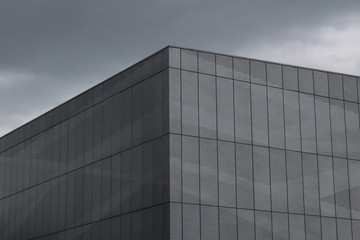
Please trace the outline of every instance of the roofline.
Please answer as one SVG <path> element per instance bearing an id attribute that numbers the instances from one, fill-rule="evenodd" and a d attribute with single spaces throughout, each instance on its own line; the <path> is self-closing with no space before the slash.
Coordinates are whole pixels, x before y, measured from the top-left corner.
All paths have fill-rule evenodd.
<path id="1" fill-rule="evenodd" d="M 0 140 L 11 134 L 22 127 L 30 123 L 52 111 L 57 108 L 58 108 L 74 99 L 83 94 L 95 88 L 99 85 L 108 80 L 122 73 L 143 62 L 149 58 L 168 48 L 175 48 L 194 51 L 225 56 L 236 58 L 240 58 L 252 61 L 257 61 L 272 64 L 276 64 L 284 66 L 300 68 L 315 71 L 327 73 L 334 74 L 342 75 L 351 77 L 360 78 L 360 76 L 354 75 L 338 72 L 333 72 L 328 70 L 318 69 L 300 66 L 283 63 L 265 60 L 240 56 L 216 52 L 204 50 L 179 46 L 175 45 L 166 45 L 166 46 L 155 52 L 151 54 L 139 61 L 125 68 L 119 72 L 109 77 L 95 85 L 84 91 L 78 94 L 62 103 L 50 109 L 44 113 L 25 123 L 16 128 L 11 131 L 0 137 Z"/>
<path id="2" fill-rule="evenodd" d="M 360 76 L 346 73 L 330 71 L 330 70 L 319 69 L 308 67 L 301 66 L 299 65 L 295 65 L 284 63 L 267 60 L 262 59 L 252 58 L 242 56 L 227 54 L 216 52 L 198 49 L 192 48 L 183 47 L 174 45 L 168 45 L 167 47 L 177 48 L 187 50 L 202 52 L 206 53 L 219 55 L 237 58 L 240 58 L 255 61 L 263 62 L 272 64 L 276 64 L 285 66 L 292 67 L 300 68 L 314 71 L 323 72 L 334 74 L 344 75 L 347 76 L 351 77 L 360 78 Z"/>

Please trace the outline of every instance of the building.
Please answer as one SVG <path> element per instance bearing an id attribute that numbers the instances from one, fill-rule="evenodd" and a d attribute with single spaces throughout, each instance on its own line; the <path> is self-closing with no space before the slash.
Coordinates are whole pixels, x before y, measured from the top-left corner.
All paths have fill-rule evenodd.
<path id="1" fill-rule="evenodd" d="M 334 73 L 176 47 L 167 47 L 8 134 L 0 139 L 0 239 L 25 239 L 60 240 L 64 239 L 179 240 L 233 240 L 237 239 L 278 240 L 284 239 L 299 240 L 355 240 L 360 239 L 360 124 L 359 118 L 360 78 Z"/>

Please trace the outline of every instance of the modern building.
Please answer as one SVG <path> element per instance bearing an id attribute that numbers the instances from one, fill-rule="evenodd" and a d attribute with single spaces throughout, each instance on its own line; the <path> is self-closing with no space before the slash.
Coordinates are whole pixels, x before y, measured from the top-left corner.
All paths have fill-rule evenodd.
<path id="1" fill-rule="evenodd" d="M 360 240 L 360 78 L 341 74 L 177 47 L 167 47 L 8 134 L 0 139 L 0 239 L 28 239 L 57 240 L 67 239 L 136 240 L 319 240 Z"/>

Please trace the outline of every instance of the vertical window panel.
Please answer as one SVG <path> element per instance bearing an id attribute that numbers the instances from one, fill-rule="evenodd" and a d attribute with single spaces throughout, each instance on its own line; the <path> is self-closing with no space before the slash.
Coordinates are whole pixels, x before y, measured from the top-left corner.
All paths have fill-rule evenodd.
<path id="1" fill-rule="evenodd" d="M 111 144 L 112 128 L 112 124 L 111 126 L 112 120 L 112 112 L 111 99 L 108 99 L 103 102 L 102 103 L 103 110 L 102 117 L 103 117 L 102 126 L 102 153 L 101 158 L 103 159 L 111 154 Z"/>
<path id="2" fill-rule="evenodd" d="M 330 99 L 331 117 L 331 124 L 332 138 L 333 146 L 332 144 L 333 151 L 333 155 L 335 156 L 342 157 L 346 157 L 346 143 L 345 130 L 344 109 L 344 102 L 338 100 Z"/>
<path id="3" fill-rule="evenodd" d="M 121 238 L 121 233 L 120 229 L 121 225 L 121 217 L 119 216 L 115 218 L 112 218 L 111 221 L 111 239 L 117 240 L 115 239 L 121 239 L 120 236 Z"/>
<path id="4" fill-rule="evenodd" d="M 236 209 L 230 208 L 224 208 L 220 207 L 219 210 L 219 231 L 220 239 L 235 240 L 237 239 L 237 235 L 236 214 Z"/>
<path id="5" fill-rule="evenodd" d="M 4 153 L 5 155 L 5 174 L 4 179 L 4 197 L 8 196 L 10 194 L 11 174 L 11 149 L 9 149 Z M 36 165 L 33 167 L 32 168 L 32 172 L 34 176 L 32 178 L 32 185 L 36 185 L 36 181 L 37 165 L 34 164 L 37 163 L 37 148 L 36 148 L 38 143 L 37 140 L 33 139 L 32 150 L 33 150 L 32 155 L 32 164 Z"/>
<path id="6" fill-rule="evenodd" d="M 17 145 L 9 149 L 10 153 L 11 163 L 10 182 L 10 194 L 14 194 L 16 192 L 17 182 L 17 174 L 19 166 L 18 161 L 19 146 Z M 40 154 L 42 160 L 43 159 L 42 156 L 44 155 Z M 42 136 L 41 139 L 43 139 Z M 41 142 L 43 142 L 42 140 Z M 39 165 L 38 166 L 39 168 Z"/>
<path id="7" fill-rule="evenodd" d="M 155 139 L 153 142 L 153 148 L 154 146 L 153 152 L 154 156 L 153 157 L 153 201 L 154 205 L 161 203 L 165 200 L 165 193 L 164 188 L 165 190 L 165 184 L 169 184 L 169 179 L 165 179 L 165 173 L 169 174 L 170 169 L 165 167 L 165 166 L 169 166 L 169 157 L 165 158 L 164 155 L 163 142 L 163 138 L 159 138 L 161 139 Z M 170 187 L 168 186 L 167 191 Z M 169 200 L 167 195 L 167 200 Z"/>
<path id="8" fill-rule="evenodd" d="M 237 189 L 237 208 L 246 208 L 250 209 L 254 208 L 253 199 L 254 193 L 253 171 L 252 148 L 250 145 L 236 144 L 236 171 L 237 185 L 236 183 Z"/>
<path id="9" fill-rule="evenodd" d="M 92 199 L 92 165 L 91 165 L 84 167 L 84 181 L 83 179 L 84 184 L 83 193 L 84 199 L 82 205 L 83 203 L 83 218 L 82 220 L 83 224 L 86 224 L 91 222 Z"/>
<path id="10" fill-rule="evenodd" d="M 221 206 L 236 207 L 236 187 L 235 164 L 235 147 L 233 143 L 224 142 L 218 141 L 218 160 L 219 196 L 219 205 Z"/>
<path id="11" fill-rule="evenodd" d="M 111 230 L 110 219 L 106 219 L 106 220 L 101 221 L 101 239 L 104 240 L 110 240 Z"/>
<path id="12" fill-rule="evenodd" d="M 110 217 L 111 203 L 110 204 L 111 196 L 111 166 L 111 158 L 108 158 L 101 161 L 101 216 L 102 218 L 106 218 Z"/>
<path id="13" fill-rule="evenodd" d="M 284 148 L 285 144 L 285 141 L 284 136 L 285 138 L 284 129 L 284 119 L 283 96 L 283 91 L 280 89 L 272 88 L 268 88 L 268 106 L 269 128 L 269 145 L 273 147 L 282 148 Z"/>
<path id="14" fill-rule="evenodd" d="M 195 51 L 181 49 L 181 68 L 185 70 L 194 71 L 195 71 L 196 73 L 198 64 L 197 57 L 197 52 Z"/>
<path id="15" fill-rule="evenodd" d="M 121 235 L 120 239 L 131 239 L 131 214 L 121 215 L 121 229 L 120 231 Z"/>
<path id="16" fill-rule="evenodd" d="M 286 178 L 287 174 L 286 169 L 285 154 L 285 150 L 270 149 L 270 160 L 271 178 L 271 182 L 272 210 L 276 211 L 287 212 L 287 180 Z"/>
<path id="17" fill-rule="evenodd" d="M 53 130 L 53 137 L 52 142 L 53 140 L 52 153 L 52 157 L 51 155 L 52 160 L 51 169 L 51 176 L 52 178 L 57 177 L 59 173 L 60 155 L 60 124 L 59 124 L 55 126 Z M 25 153 L 24 172 L 24 185 L 28 178 L 28 173 L 26 173 L 27 166 L 26 164 L 27 160 L 27 156 L 30 156 Z"/>
<path id="18" fill-rule="evenodd" d="M 3 216 L 2 220 L 3 224 L 2 230 L 2 238 L 4 239 L 8 239 L 9 237 L 9 221 L 10 203 L 10 198 L 5 198 L 4 200 L 3 207 L 4 211 L 3 212 Z M 35 210 L 36 200 L 35 201 L 35 202 L 31 207 L 31 215 L 33 222 L 33 223 L 29 225 L 30 236 L 28 237 L 33 237 L 35 232 Z M 32 199 L 36 199 L 36 193 L 36 188 L 34 188 L 35 192 L 34 196 Z"/>
<path id="19" fill-rule="evenodd" d="M 142 141 L 147 141 L 153 138 L 154 134 L 154 80 L 153 78 L 149 78 L 142 83 Z"/>
<path id="20" fill-rule="evenodd" d="M 329 218 L 323 217 L 322 219 L 321 217 L 322 235 L 322 239 L 333 240 L 337 240 L 336 224 L 335 219 L 336 218 Z"/>
<path id="21" fill-rule="evenodd" d="M 21 239 L 27 239 L 28 237 L 29 216 L 29 208 L 30 190 L 28 189 L 23 192 L 22 207 L 22 218 L 21 223 L 22 221 L 21 235 Z M 2 219 L 2 214 L 4 211 L 4 209 L 3 209 L 0 214 L 0 218 L 1 226 L 3 226 Z M 0 201 L 0 210 L 3 206 L 3 204 L 4 200 Z M 0 235 L 1 237 L 1 233 L 0 231 Z M 55 218 L 57 217 L 56 215 Z"/>
<path id="22" fill-rule="evenodd" d="M 199 74 L 199 113 L 200 135 L 201 137 L 216 138 L 216 88 L 215 77 L 207 75 Z"/>
<path id="23" fill-rule="evenodd" d="M 67 195 L 66 197 L 67 192 L 66 185 L 66 175 L 59 177 L 59 204 L 58 223 L 58 230 L 62 230 L 65 229 L 66 225 L 66 201 Z M 32 200 L 30 196 L 30 203 L 31 201 Z M 31 192 L 30 193 L 31 195 Z"/>
<path id="24" fill-rule="evenodd" d="M 132 114 L 131 121 L 131 146 L 135 146 L 141 143 L 142 139 L 142 83 L 139 83 L 139 84 L 132 87 L 132 101 L 131 110 Z"/>
<path id="25" fill-rule="evenodd" d="M 175 69 L 169 69 L 169 124 L 169 128 L 170 132 L 177 133 L 181 133 L 181 86 L 180 75 L 180 71 Z"/>
<path id="26" fill-rule="evenodd" d="M 75 204 L 74 206 L 75 192 L 75 176 L 74 172 L 72 172 L 66 175 L 66 197 L 67 195 L 66 204 L 66 227 L 69 228 L 73 227 L 74 225 L 74 210 Z"/>
<path id="27" fill-rule="evenodd" d="M 198 115 L 199 117 L 198 110 L 198 81 L 196 73 L 185 71 L 181 71 L 181 90 L 182 96 L 181 94 L 182 100 L 181 106 L 182 112 L 181 111 L 182 118 L 182 133 L 184 134 L 198 136 Z"/>
<path id="28" fill-rule="evenodd" d="M 183 204 L 183 232 L 183 240 L 187 240 L 200 239 L 200 216 L 199 205 L 193 205 Z"/>
<path id="29" fill-rule="evenodd" d="M 351 214 L 352 218 L 356 219 L 360 219 L 360 200 L 359 202 L 360 196 L 360 173 L 359 175 L 360 169 L 360 162 L 351 160 L 348 161 L 349 169 L 350 190 L 351 202 Z"/>
<path id="30" fill-rule="evenodd" d="M 154 189 L 154 161 L 153 157 L 154 155 L 154 151 L 153 142 L 149 142 L 143 145 L 142 160 L 142 206 L 143 208 L 152 206 L 153 205 L 153 201 L 154 195 L 153 197 Z"/>
<path id="31" fill-rule="evenodd" d="M 288 66 L 283 66 L 283 84 L 285 89 L 293 90 L 298 91 L 298 77 L 297 68 Z"/>
<path id="32" fill-rule="evenodd" d="M 183 136 L 182 139 L 182 177 L 183 181 L 182 182 L 183 188 L 182 193 L 183 191 L 183 201 L 189 203 L 199 203 L 199 149 L 198 138 L 188 137 Z"/>
<path id="33" fill-rule="evenodd" d="M 181 240 L 183 239 L 182 230 L 182 209 L 181 204 L 175 203 L 170 203 L 170 239 L 173 240 Z"/>
<path id="34" fill-rule="evenodd" d="M 94 117 L 94 113 L 93 106 L 85 111 L 85 128 L 84 147 L 84 163 L 85 165 L 91 163 L 93 160 L 93 137 L 94 129 L 93 125 L 94 123 L 93 119 Z"/>
<path id="35" fill-rule="evenodd" d="M 320 221 L 320 217 L 316 216 L 312 216 L 306 215 L 305 218 L 306 236 L 306 240 L 316 240 L 321 239 L 321 230 Z"/>
<path id="36" fill-rule="evenodd" d="M 199 68 L 199 72 L 202 73 L 213 75 L 215 75 L 215 55 L 213 54 L 201 52 L 199 52 L 198 55 L 198 59 L 199 63 L 198 64 Z"/>
<path id="37" fill-rule="evenodd" d="M 154 137 L 157 137 L 163 134 L 163 132 L 168 131 L 169 117 L 169 112 L 165 113 L 165 111 L 169 111 L 168 101 L 169 101 L 168 97 L 169 91 L 169 78 L 165 76 L 165 72 L 162 72 L 154 76 L 154 81 L 153 79 L 154 88 L 153 86 L 154 92 L 154 98 L 153 102 L 154 106 L 154 110 L 152 114 L 154 118 L 153 123 L 154 131 L 153 129 L 154 135 Z"/>
<path id="38" fill-rule="evenodd" d="M 35 220 L 34 236 L 38 237 L 39 236 L 42 234 L 43 227 L 42 223 L 43 215 L 44 193 L 44 188 L 43 190 L 44 185 L 42 184 L 35 186 L 36 192 L 36 201 L 35 212 L 35 216 L 34 220 Z M 11 224 L 11 217 L 9 214 L 9 224 Z M 12 202 L 10 198 L 10 200 L 10 207 L 11 209 L 11 204 Z M 11 210 L 10 208 L 10 212 L 11 214 Z"/>
<path id="39" fill-rule="evenodd" d="M 45 156 L 46 136 L 46 132 L 41 132 L 38 139 L 38 153 L 37 170 L 37 174 L 36 178 L 37 180 L 37 184 L 41 183 L 44 181 L 45 165 Z M 14 188 L 14 183 L 16 183 L 16 178 L 16 174 L 17 173 L 13 172 L 16 167 L 16 160 L 15 162 L 15 166 L 13 162 L 12 167 L 12 172 L 11 174 L 12 178 L 15 178 L 15 179 L 11 179 L 11 192 L 13 192 Z M 13 157 L 14 155 L 14 147 L 13 149 Z M 70 153 L 70 148 L 69 151 Z M 68 160 L 69 162 L 69 157 Z"/>
<path id="40" fill-rule="evenodd" d="M 343 76 L 344 94 L 344 99 L 348 101 L 358 102 L 357 89 L 357 85 L 356 78 L 354 77 L 347 76 Z"/>
<path id="41" fill-rule="evenodd" d="M 285 120 L 285 129 L 286 143 L 286 147 L 287 149 L 300 151 L 301 149 L 300 136 L 300 128 L 299 105 L 299 93 L 290 91 L 284 91 L 284 98 Z"/>
<path id="42" fill-rule="evenodd" d="M 30 182 L 31 164 L 31 139 L 27 139 L 25 142 L 24 151 L 24 178 L 24 189 L 29 187 L 30 186 Z M 3 183 L 4 179 L 3 179 L 5 174 L 3 174 L 0 172 L 0 181 L 0 186 L 3 186 Z M 2 161 L 2 167 L 4 171 L 5 169 L 5 157 Z M 0 197 L 4 196 L 3 195 L 3 191 L 2 193 L 2 194 L 0 193 Z M 2 187 L 2 189 L 0 192 L 4 189 Z M 58 125 L 59 127 L 60 130 L 60 125 Z"/>
<path id="43" fill-rule="evenodd" d="M 221 77 L 232 78 L 233 78 L 233 67 L 232 58 L 230 57 L 218 55 L 216 55 L 216 75 Z"/>
<path id="44" fill-rule="evenodd" d="M 219 222 L 218 209 L 217 207 L 207 206 L 201 206 L 201 239 L 214 240 L 219 240 Z"/>
<path id="45" fill-rule="evenodd" d="M 91 239 L 93 240 L 97 239 L 101 239 L 101 222 L 96 222 L 91 224 Z M 67 240 L 73 239 L 71 238 L 67 238 Z"/>
<path id="46" fill-rule="evenodd" d="M 289 214 L 289 227 L 290 239 L 295 240 L 305 240 L 305 230 L 304 221 L 304 217 L 303 215 L 299 215 Z"/>
<path id="47" fill-rule="evenodd" d="M 83 111 L 76 116 L 76 140 L 75 159 L 75 167 L 78 168 L 83 166 L 84 164 L 84 155 L 85 131 L 85 114 Z"/>
<path id="48" fill-rule="evenodd" d="M 251 143 L 251 105 L 250 84 L 248 83 L 238 81 L 234 81 L 234 87 L 235 121 L 235 130 L 236 142 L 245 143 Z"/>
<path id="49" fill-rule="evenodd" d="M 347 154 L 348 158 L 360 160 L 360 138 L 359 119 L 358 104 L 355 103 L 345 102 L 345 113 L 347 145 Z"/>
<path id="50" fill-rule="evenodd" d="M 83 212 L 84 194 L 83 196 L 84 188 L 84 169 L 82 168 L 75 171 L 75 182 L 74 201 L 74 225 L 77 226 L 81 225 L 83 222 Z"/>
<path id="51" fill-rule="evenodd" d="M 288 214 L 283 213 L 279 213 L 273 212 L 272 215 L 273 237 L 273 239 L 280 240 L 285 240 L 289 239 L 288 220 Z"/>
<path id="52" fill-rule="evenodd" d="M 264 84 L 265 86 L 266 82 L 266 72 L 265 63 L 256 61 L 250 61 L 251 77 L 251 82 L 253 83 Z"/>
<path id="53" fill-rule="evenodd" d="M 307 152 L 316 153 L 316 133 L 315 120 L 314 101 L 314 97 L 311 95 L 304 94 L 300 94 L 300 109 L 301 125 L 301 129 L 302 151 Z"/>
<path id="54" fill-rule="evenodd" d="M 352 229 L 353 239 L 359 239 L 360 235 L 360 221 L 354 220 L 352 222 Z"/>
<path id="55" fill-rule="evenodd" d="M 255 231 L 254 227 L 255 225 L 254 216 L 254 212 L 255 211 L 238 209 L 237 212 L 238 233 L 238 239 L 244 239 L 251 240 L 255 240 Z"/>
<path id="56" fill-rule="evenodd" d="M 334 158 L 333 157 L 334 165 L 334 170 L 335 192 L 336 212 L 336 216 L 339 217 L 346 218 L 350 218 L 350 210 L 349 189 L 348 167 L 347 161 L 346 159 Z"/>
<path id="57" fill-rule="evenodd" d="M 34 186 L 36 184 L 37 172 L 37 164 L 38 140 L 38 136 L 39 135 L 35 136 L 31 139 L 31 154 L 30 159 L 31 157 L 30 177 L 30 186 Z M 4 197 L 8 194 L 10 190 L 8 186 L 10 186 L 10 178 L 9 180 L 11 170 L 10 159 L 6 153 L 6 169 L 5 174 L 4 193 Z M 62 157 L 65 159 L 65 163 L 66 161 L 66 155 Z M 67 144 L 66 140 L 64 142 Z M 62 156 L 62 152 L 61 155 L 59 156 Z M 67 154 L 67 152 L 64 153 Z M 8 150 L 7 153 L 9 152 Z"/>
<path id="58" fill-rule="evenodd" d="M 256 209 L 267 210 L 271 210 L 270 201 L 270 178 L 269 173 L 270 175 L 269 164 L 269 156 L 268 149 L 259 147 L 253 147 L 253 155 L 254 177 L 254 185 L 255 207 Z"/>
<path id="59" fill-rule="evenodd" d="M 218 166 L 217 157 L 217 146 L 216 140 L 200 139 L 200 179 L 201 199 L 201 203 L 203 204 L 218 205 L 218 171 L 217 164 Z"/>
<path id="60" fill-rule="evenodd" d="M 142 240 L 153 240 L 154 238 L 154 220 L 153 208 L 147 208 L 149 209 L 142 210 Z"/>
<path id="61" fill-rule="evenodd" d="M 319 192 L 318 169 L 318 162 L 317 157 L 316 155 L 308 154 L 302 154 L 303 162 L 303 168 L 304 194 L 305 214 L 309 214 L 318 215 L 320 214 L 319 205 Z"/>
<path id="62" fill-rule="evenodd" d="M 342 219 L 338 218 L 337 220 L 336 218 L 337 224 L 337 232 L 338 240 L 352 240 L 352 233 L 351 224 L 351 220 L 347 219 Z M 354 239 L 356 239 L 355 237 Z"/>
<path id="63" fill-rule="evenodd" d="M 267 76 L 268 86 L 273 86 L 282 88 L 283 83 L 282 80 L 282 71 L 281 66 L 282 65 L 266 63 L 267 69 Z"/>
<path id="64" fill-rule="evenodd" d="M 315 94 L 321 96 L 325 96 L 325 97 L 329 96 L 329 86 L 327 73 L 323 72 L 315 71 L 313 72 L 314 76 L 314 90 Z"/>
<path id="65" fill-rule="evenodd" d="M 315 97 L 315 107 L 317 138 L 317 142 L 318 154 L 332 155 L 331 142 L 330 118 L 329 105 L 329 99 L 327 98 L 319 97 Z"/>
<path id="66" fill-rule="evenodd" d="M 6 157 L 4 153 L 2 151 L 0 154 L 0 198 L 2 199 L 4 196 L 4 184 L 5 180 L 6 164 Z"/>
<path id="67" fill-rule="evenodd" d="M 50 223 L 49 221 L 50 227 L 50 232 L 56 232 L 58 229 L 58 221 L 59 207 L 58 209 L 59 203 L 59 178 L 56 178 L 51 180 L 51 197 L 50 216 Z"/>
<path id="68" fill-rule="evenodd" d="M 299 76 L 299 91 L 302 92 L 313 94 L 314 92 L 313 85 L 314 87 L 313 80 L 313 74 L 311 70 L 305 69 L 300 69 L 298 70 Z"/>
<path id="69" fill-rule="evenodd" d="M 48 181 L 44 183 L 43 203 L 43 214 L 42 225 L 43 229 L 42 230 L 42 234 L 49 234 L 50 232 L 51 211 L 51 181 Z M 19 213 L 18 217 L 20 215 Z"/>
<path id="70" fill-rule="evenodd" d="M 154 207 L 154 213 L 153 220 L 154 218 L 153 231 L 154 239 L 157 240 L 162 240 L 166 237 L 169 237 L 170 234 L 169 233 L 170 228 L 169 225 L 169 218 L 167 218 L 168 225 L 166 226 L 165 227 L 164 220 L 164 214 L 162 214 L 166 211 L 164 209 L 166 208 L 168 214 L 169 205 L 167 203 L 166 205 L 162 205 Z"/>
<path id="71" fill-rule="evenodd" d="M 233 59 L 234 69 L 234 79 L 250 82 L 250 73 L 249 64 L 249 60 L 240 58 L 235 58 Z"/>
<path id="72" fill-rule="evenodd" d="M 102 105 L 101 103 L 99 104 L 94 106 L 94 111 L 93 136 L 93 161 L 97 161 L 97 160 L 101 159 L 102 138 L 102 120 L 103 122 L 102 115 Z"/>
<path id="73" fill-rule="evenodd" d="M 131 162 L 131 150 L 130 150 L 123 152 L 121 158 L 121 194 L 120 192 L 121 200 L 121 204 L 120 202 L 121 209 L 121 213 L 126 213 L 131 211 L 131 173 L 132 169 Z"/>
<path id="74" fill-rule="evenodd" d="M 67 171 L 71 171 L 75 169 L 75 157 L 76 137 L 76 116 L 75 116 L 69 119 L 69 128 L 68 143 L 67 162 Z M 38 165 L 42 162 L 40 157 L 39 156 Z M 39 148 L 40 148 L 41 142 L 40 140 L 39 144 Z M 99 117 L 101 117 L 101 111 L 99 114 Z M 41 171 L 39 168 L 38 169 L 38 171 Z M 38 175 L 39 177 L 39 172 Z"/>
<path id="75" fill-rule="evenodd" d="M 13 195 L 9 197 L 9 215 L 8 219 L 9 223 L 9 231 L 8 229 L 9 235 L 9 239 L 14 239 L 15 237 L 16 219 L 16 195 Z M 40 217 L 40 226 L 41 224 L 41 215 Z M 41 234 L 41 230 L 40 229 L 39 235 Z M 42 205 L 39 207 L 42 208 Z M 40 211 L 41 213 L 41 210 Z"/>
<path id="76" fill-rule="evenodd" d="M 217 78 L 217 113 L 218 139 L 232 141 L 234 141 L 234 110 L 233 106 L 234 102 L 233 95 L 233 80 L 229 80 L 224 78 Z"/>
<path id="77" fill-rule="evenodd" d="M 253 143 L 259 145 L 263 145 L 268 146 L 268 129 L 267 102 L 267 98 L 266 87 L 257 85 L 251 85 L 251 99 L 252 107 L 251 105 L 252 111 L 252 125 Z"/>
<path id="78" fill-rule="evenodd" d="M 303 191 L 303 181 L 302 164 L 301 153 L 288 151 L 286 153 L 287 168 L 288 190 L 288 196 L 289 212 L 300 213 L 304 213 L 304 207 L 303 198 L 304 200 Z"/>
<path id="79" fill-rule="evenodd" d="M 142 152 L 142 146 L 138 146 L 138 147 L 133 148 L 131 152 L 132 156 L 131 157 L 131 209 L 132 211 L 136 210 L 141 209 L 142 205 Z"/>
<path id="80" fill-rule="evenodd" d="M 169 168 L 170 174 L 169 182 L 170 188 L 170 200 L 172 201 L 176 201 L 180 202 L 182 198 L 182 188 L 181 184 L 182 180 L 182 172 L 181 141 L 181 137 L 176 135 L 170 135 L 170 164 Z"/>
<path id="81" fill-rule="evenodd" d="M 271 214 L 270 212 L 256 211 L 255 212 L 255 225 L 256 239 L 261 240 L 272 240 Z"/>
<path id="82" fill-rule="evenodd" d="M 122 103 L 121 98 L 122 94 L 118 94 L 113 97 L 112 98 L 112 114 L 111 112 L 112 118 L 111 116 L 112 123 L 111 121 L 112 128 L 111 133 L 112 131 L 111 140 L 111 150 L 112 154 L 120 153 L 121 149 L 121 129 L 122 109 L 121 110 Z"/>
<path id="83" fill-rule="evenodd" d="M 97 162 L 92 165 L 92 216 L 92 220 L 93 222 L 99 220 L 101 216 L 101 162 Z"/>
<path id="84" fill-rule="evenodd" d="M 329 90 L 330 98 L 332 98 L 343 99 L 343 84 L 342 75 L 338 74 L 330 73 L 328 74 L 329 78 Z"/>
<path id="85" fill-rule="evenodd" d="M 335 217 L 334 191 L 333 171 L 333 167 L 332 158 L 331 157 L 319 156 L 318 155 L 319 167 L 319 173 L 320 195 L 320 199 L 321 215 L 324 216 L 330 216 Z"/>
<path id="86" fill-rule="evenodd" d="M 128 149 L 131 145 L 131 130 L 132 106 L 132 89 L 130 88 L 122 92 L 122 99 L 121 103 L 122 103 L 121 109 L 122 113 L 121 124 L 121 138 L 122 150 Z"/>
<path id="87" fill-rule="evenodd" d="M 16 186 L 16 190 L 17 192 L 23 190 L 23 185 L 24 167 L 24 146 L 24 142 L 23 142 L 18 145 L 18 157 L 17 155 L 18 161 L 17 175 Z M 50 159 L 48 161 L 50 164 L 50 167 L 51 168 L 51 163 L 50 161 L 51 157 L 50 155 Z M 49 169 L 50 174 L 51 174 L 51 170 L 52 169 Z"/>

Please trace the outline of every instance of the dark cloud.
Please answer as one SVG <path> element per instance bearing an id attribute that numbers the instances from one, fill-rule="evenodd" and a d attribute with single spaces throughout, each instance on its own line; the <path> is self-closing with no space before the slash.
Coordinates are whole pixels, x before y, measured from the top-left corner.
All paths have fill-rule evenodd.
<path id="1" fill-rule="evenodd" d="M 338 16 L 360 13 L 360 5 L 358 1 L 318 0 L 320 1 L 250 0 L 241 1 L 235 0 L 224 1 L 212 0 L 184 0 L 180 1 L 162 0 L 139 1 L 141 0 L 115 1 L 81 0 L 43 1 L 37 0 L 27 1 L 11 0 L 13 1 L 0 0 L 0 126 L 9 129 L 18 126 L 33 117 L 108 77 L 159 49 L 170 44 L 234 54 L 234 49 L 256 48 L 257 44 L 268 42 L 286 41 L 288 39 L 300 38 L 315 41 L 311 36 L 292 31 L 294 28 L 305 29 L 314 29 L 325 24 Z M 10 86 L 1 82 L 8 78 L 15 82 Z M 17 121 L 11 120 L 13 116 L 20 116 Z M 343 27 L 340 22 L 337 27 Z M 0 129 L 0 135 L 5 132 Z"/>

